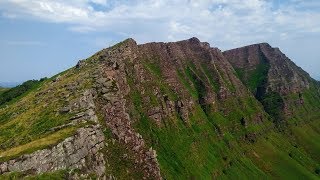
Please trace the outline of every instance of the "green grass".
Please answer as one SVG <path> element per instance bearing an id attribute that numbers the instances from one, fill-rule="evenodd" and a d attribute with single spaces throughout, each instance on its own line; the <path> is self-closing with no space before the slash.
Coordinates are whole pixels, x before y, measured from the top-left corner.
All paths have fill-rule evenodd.
<path id="1" fill-rule="evenodd" d="M 163 78 L 162 73 L 162 71 L 159 65 L 160 64 L 148 62 L 145 62 L 144 64 L 147 69 L 150 72 L 158 78 Z"/>
<path id="2" fill-rule="evenodd" d="M 320 166 L 320 158 L 319 154 L 320 150 L 320 123 L 319 119 L 317 119 L 308 124 L 306 124 L 299 126 L 294 126 L 292 129 L 292 131 L 296 140 L 300 145 L 301 147 L 305 149 L 305 151 L 309 154 L 311 158 L 317 161 Z"/>
<path id="3" fill-rule="evenodd" d="M 137 127 L 145 139 L 147 139 L 148 144 L 157 150 L 158 158 L 164 178 L 169 179 L 188 179 L 192 178 L 201 179 L 211 179 L 215 177 L 222 177 L 231 178 L 240 177 L 244 178 L 255 177 L 263 177 L 266 175 L 262 171 L 251 162 L 251 160 L 245 157 L 241 157 L 240 153 L 238 152 L 241 148 L 235 141 L 234 137 L 228 133 L 224 133 L 223 138 L 219 138 L 218 133 L 214 124 L 216 120 L 221 122 L 222 117 L 218 117 L 214 119 L 209 119 L 203 111 L 201 107 L 197 106 L 194 112 L 192 112 L 190 119 L 190 124 L 186 125 L 179 119 L 166 119 L 166 126 L 160 129 L 153 124 L 151 120 L 144 116 L 141 117 Z M 224 157 L 229 158 L 224 161 Z"/>
<path id="4" fill-rule="evenodd" d="M 127 98 L 131 118 L 135 119 L 135 128 L 143 137 L 149 147 L 153 147 L 157 152 L 162 175 L 166 179 L 273 179 L 277 178 L 286 179 L 313 179 L 317 178 L 316 172 L 320 162 L 312 157 L 318 155 L 318 135 L 313 127 L 305 136 L 309 136 L 310 141 L 301 140 L 286 131 L 281 133 L 274 129 L 272 122 L 268 121 L 269 116 L 264 112 L 264 107 L 253 96 L 231 97 L 223 101 L 217 101 L 215 106 L 210 105 L 205 108 L 202 107 L 198 100 L 205 96 L 209 92 L 216 92 L 218 87 L 217 75 L 202 66 L 198 68 L 195 64 L 187 63 L 176 74 L 177 78 L 188 93 L 196 102 L 190 110 L 188 120 L 184 122 L 178 114 L 163 118 L 160 127 L 147 116 L 149 104 L 145 102 L 144 96 L 150 96 L 153 106 L 160 106 L 160 101 L 147 90 L 160 84 L 167 87 L 166 82 L 163 78 L 161 67 L 149 61 L 145 65 L 146 70 L 154 81 L 153 83 L 142 83 L 135 80 L 135 72 L 133 67 L 128 66 L 128 79 L 131 91 Z M 261 66 L 254 75 L 251 86 L 257 88 L 265 79 L 256 77 L 266 74 L 266 66 Z M 137 86 L 148 87 L 143 96 Z M 308 149 L 299 141 L 304 141 L 312 146 Z M 265 101 L 272 100 L 271 105 L 276 99 L 268 96 Z M 242 118 L 247 122 L 247 127 L 241 124 Z M 306 93 L 304 96 L 311 99 L 315 97 Z M 294 134 L 305 132 L 304 130 L 295 130 Z M 252 136 L 252 141 L 245 138 L 247 134 Z M 257 114 L 263 118 L 257 122 Z M 176 101 L 171 96 L 167 100 Z"/>
<path id="5" fill-rule="evenodd" d="M 267 79 L 267 75 L 269 68 L 270 65 L 265 63 L 260 63 L 253 71 L 249 72 L 248 76 L 249 78 L 247 82 L 247 85 L 251 91 L 252 93 L 253 91 L 255 95 L 258 87 L 263 86 Z"/>
<path id="6" fill-rule="evenodd" d="M 133 153 L 126 148 L 125 145 L 114 139 L 113 140 L 112 134 L 109 129 L 105 128 L 104 133 L 106 138 L 105 142 L 107 145 L 101 151 L 104 155 L 106 161 L 109 165 L 106 166 L 106 175 L 112 175 L 118 178 L 119 179 L 143 179 L 143 170 L 140 168 L 135 166 L 135 161 Z"/>
<path id="7" fill-rule="evenodd" d="M 161 67 L 156 63 L 149 59 L 150 60 L 145 60 L 144 59 L 143 64 L 147 71 L 151 74 L 154 79 L 154 80 L 147 85 L 145 86 L 150 87 L 155 86 L 159 88 L 160 88 L 161 93 L 166 95 L 171 98 L 169 99 L 177 100 L 178 98 L 176 94 L 165 82 L 162 72 Z M 159 104 L 159 102 L 157 101 L 152 88 L 147 88 L 146 91 L 147 91 L 147 95 L 151 98 L 152 105 L 155 106 Z M 132 86 L 134 82 L 134 78 L 128 76 L 129 82 L 131 86 Z M 132 66 L 132 64 L 127 63 L 127 66 Z M 136 73 L 133 71 L 131 71 L 131 73 Z M 157 58 L 154 59 L 158 60 Z"/>
<path id="8" fill-rule="evenodd" d="M 29 143 L 19 146 L 14 147 L 10 149 L 4 151 L 0 151 L 0 161 L 6 161 L 10 159 L 15 158 L 23 154 L 30 153 L 40 149 L 43 149 L 51 145 L 56 144 L 61 141 L 68 137 L 73 135 L 75 132 L 76 128 L 74 127 L 69 127 L 46 136 L 40 139 L 35 140 Z"/>
<path id="9" fill-rule="evenodd" d="M 241 80 L 254 95 L 258 98 L 261 96 L 263 96 L 264 95 L 259 93 L 262 93 L 258 91 L 260 87 L 261 88 L 264 88 L 264 86 L 267 81 L 267 76 L 270 66 L 271 65 L 267 62 L 266 61 L 264 56 L 261 56 L 259 62 L 259 63 L 254 69 L 248 70 L 244 68 L 234 68 L 236 72 L 237 77 Z"/>
<path id="10" fill-rule="evenodd" d="M 265 111 L 274 118 L 275 123 L 278 125 L 285 119 L 283 112 L 284 108 L 284 102 L 280 94 L 276 92 L 269 92 L 264 95 L 263 96 L 261 102 L 263 106 Z"/>
<path id="11" fill-rule="evenodd" d="M 46 80 L 46 78 L 42 78 L 41 80 L 30 80 L 23 83 L 22 84 L 10 89 L 5 90 L 1 90 L 0 88 L 0 106 L 1 106 L 13 100 L 15 102 L 25 95 L 33 90 L 34 90 L 42 84 L 42 82 Z"/>
<path id="12" fill-rule="evenodd" d="M 315 119 L 319 119 L 320 117 L 320 94 L 318 91 L 316 86 L 312 85 L 311 86 L 311 87 L 301 92 L 300 93 L 301 98 L 298 93 L 292 93 L 287 95 L 283 97 L 284 100 L 287 104 L 288 108 L 292 113 L 291 115 L 287 117 L 289 125 L 290 124 L 305 124 Z M 302 100 L 303 98 L 303 104 L 300 104 L 300 97 Z"/>
<path id="13" fill-rule="evenodd" d="M 1 94 L 10 89 L 8 88 L 6 88 L 0 87 L 0 97 L 1 95 Z"/>
<path id="14" fill-rule="evenodd" d="M 177 73 L 178 76 L 180 81 L 186 89 L 191 95 L 193 98 L 197 98 L 198 97 L 198 93 L 197 92 L 190 82 L 189 81 L 188 77 L 187 79 L 184 73 L 178 70 Z"/>
<path id="15" fill-rule="evenodd" d="M 59 170 L 57 171 L 51 172 L 39 174 L 40 175 L 29 175 L 26 171 L 25 173 L 19 172 L 14 172 L 1 175 L 0 174 L 0 179 L 11 180 L 22 180 L 20 179 L 27 180 L 61 180 L 68 179 L 70 175 L 69 174 L 67 170 Z"/>
<path id="16" fill-rule="evenodd" d="M 71 117 L 78 112 L 66 113 L 60 113 L 59 110 L 73 101 L 79 99 L 85 89 L 91 87 L 92 79 L 87 77 L 94 71 L 93 65 L 89 64 L 88 66 L 80 70 L 72 68 L 49 79 L 44 79 L 38 82 L 30 84 L 29 89 L 17 97 L 11 100 L 4 105 L 0 107 L 0 152 L 11 152 L 9 153 L 5 153 L 4 159 L 12 155 L 19 155 L 23 152 L 27 152 L 30 153 L 40 148 L 46 147 L 52 144 L 55 144 L 72 134 L 72 132 L 68 133 L 62 133 L 66 130 L 66 131 L 74 128 L 72 127 L 66 127 L 67 129 L 61 129 L 59 137 L 57 134 L 50 129 L 69 123 Z M 67 90 L 68 85 L 77 82 L 79 82 L 74 92 Z M 51 140 L 43 144 L 39 143 L 39 141 L 46 140 L 47 137 Z M 55 81 L 53 80 L 60 76 L 59 80 Z M 68 97 L 64 96 L 68 93 Z"/>
<path id="17" fill-rule="evenodd" d="M 191 62 L 189 62 L 187 66 L 184 68 L 183 72 L 178 70 L 177 73 L 179 79 L 184 86 L 188 91 L 193 98 L 199 101 L 200 100 L 206 96 L 207 92 L 207 90 L 205 84 L 205 73 L 196 68 L 195 64 L 194 64 Z M 209 82 L 211 77 L 212 83 L 214 83 L 212 77 L 213 76 L 209 76 Z M 215 91 L 215 89 L 211 89 L 214 91 Z"/>
<path id="18" fill-rule="evenodd" d="M 317 176 L 314 172 L 314 170 L 317 166 L 318 162 L 313 159 L 304 151 L 303 147 L 299 144 L 289 135 L 285 135 L 278 133 L 270 133 L 266 139 L 259 139 L 257 143 L 254 144 L 252 149 L 250 148 L 251 157 L 255 163 L 259 167 L 273 177 L 281 179 L 317 179 Z"/>
<path id="19" fill-rule="evenodd" d="M 216 80 L 214 75 L 216 75 L 212 72 L 211 71 L 213 70 L 209 70 L 208 66 L 205 64 L 201 64 L 201 67 L 205 75 L 208 79 L 209 83 L 210 84 L 212 89 L 216 92 L 218 92 L 220 88 L 220 86 L 217 80 Z"/>
<path id="20" fill-rule="evenodd" d="M 226 124 L 233 126 L 229 119 L 217 112 L 207 114 L 200 104 L 196 104 L 193 111 L 189 113 L 189 121 L 186 123 L 177 115 L 163 119 L 163 126 L 159 127 L 146 115 L 147 107 L 144 103 L 142 96 L 135 86 L 134 80 L 131 75 L 128 81 L 130 86 L 131 92 L 128 96 L 128 101 L 132 103 L 132 107 L 130 114 L 132 118 L 138 119 L 135 125 L 136 128 L 146 141 L 147 144 L 157 150 L 158 158 L 162 174 L 167 179 L 188 179 L 192 178 L 207 179 L 211 179 L 215 177 L 221 177 L 230 178 L 234 177 L 235 172 L 241 177 L 247 178 L 252 177 L 261 177 L 264 173 L 257 168 L 248 158 L 241 157 L 237 151 L 232 151 L 230 145 L 238 146 L 233 134 L 227 133 Z M 183 71 L 183 74 L 177 74 L 186 88 L 190 88 L 190 93 L 195 99 L 199 99 L 206 94 L 200 82 L 205 77 L 197 74 L 200 72 L 191 66 Z M 150 66 L 147 68 L 154 77 L 161 77 L 159 71 L 151 70 Z M 243 171 L 245 169 L 244 166 L 250 169 L 251 173 Z M 228 160 L 223 159 L 224 156 L 228 156 Z M 252 105 L 251 101 L 247 104 Z M 145 86 L 151 87 L 149 84 Z M 169 96 L 169 100 L 172 100 Z M 240 124 L 240 118 L 238 123 Z"/>

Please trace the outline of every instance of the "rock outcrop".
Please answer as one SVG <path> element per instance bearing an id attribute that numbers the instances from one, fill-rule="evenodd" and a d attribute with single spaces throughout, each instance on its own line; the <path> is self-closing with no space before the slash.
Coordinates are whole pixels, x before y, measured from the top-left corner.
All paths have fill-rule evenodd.
<path id="1" fill-rule="evenodd" d="M 47 149 L 39 150 L 31 154 L 22 155 L 18 158 L 5 162 L 0 163 L 0 174 L 11 172 L 22 172 L 26 171 L 30 172 L 39 173 L 47 172 L 65 169 L 79 169 L 83 174 L 96 173 L 100 177 L 104 177 L 105 164 L 103 154 L 98 151 L 104 146 L 104 136 L 99 125 L 90 126 L 78 129 L 75 135 L 68 138 L 63 141 L 55 146 Z"/>
<path id="2" fill-rule="evenodd" d="M 136 56 L 135 51 L 137 47 L 136 43 L 131 39 L 129 39 L 117 49 L 117 53 L 115 53 L 111 50 L 104 52 L 106 53 L 105 62 L 95 83 L 96 90 L 100 96 L 99 104 L 101 104 L 107 126 L 110 128 L 112 133 L 116 138 L 133 152 L 136 164 L 142 167 L 145 179 L 161 179 L 160 168 L 156 156 L 156 151 L 151 148 L 153 147 L 148 148 L 143 138 L 133 127 L 132 120 L 129 116 L 125 96 L 127 96 L 130 90 L 128 86 L 125 70 L 125 61 L 132 61 Z"/>
<path id="3" fill-rule="evenodd" d="M 270 91 L 277 92 L 283 95 L 286 95 L 290 93 L 298 93 L 304 90 L 309 88 L 311 79 L 309 75 L 299 67 L 294 64 L 290 59 L 277 48 L 272 48 L 269 44 L 265 43 L 261 43 L 234 49 L 223 52 L 224 55 L 230 62 L 235 68 L 241 69 L 244 73 L 243 80 L 246 81 L 250 78 L 248 72 L 257 69 L 258 66 L 264 63 L 269 66 L 267 73 L 267 81 L 265 85 L 266 92 Z"/>

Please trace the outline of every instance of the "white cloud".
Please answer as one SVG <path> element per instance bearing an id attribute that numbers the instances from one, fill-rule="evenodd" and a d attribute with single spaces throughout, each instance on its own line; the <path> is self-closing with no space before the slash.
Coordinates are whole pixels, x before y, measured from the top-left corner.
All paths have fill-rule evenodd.
<path id="1" fill-rule="evenodd" d="M 91 2 L 96 4 L 106 6 L 107 4 L 107 0 L 91 0 Z"/>
<path id="2" fill-rule="evenodd" d="M 221 45 L 247 43 L 261 41 L 271 38 L 289 38 L 300 33 L 320 33 L 320 12 L 313 9 L 308 9 L 308 7 L 320 7 L 318 1 L 312 0 L 307 1 L 297 0 L 292 0 L 274 7 L 280 1 L 262 0 L 204 0 L 200 1 L 194 0 L 150 0 L 140 1 L 136 0 L 132 1 L 120 0 L 52 0 L 2 0 L 0 3 L 0 10 L 3 16 L 9 18 L 34 18 L 44 21 L 69 24 L 69 29 L 78 32 L 106 31 L 132 36 L 140 42 L 155 40 L 159 40 L 163 41 L 180 39 L 192 36 L 197 36 L 202 39 L 213 42 L 217 42 Z M 105 7 L 105 9 L 97 9 L 92 3 Z"/>

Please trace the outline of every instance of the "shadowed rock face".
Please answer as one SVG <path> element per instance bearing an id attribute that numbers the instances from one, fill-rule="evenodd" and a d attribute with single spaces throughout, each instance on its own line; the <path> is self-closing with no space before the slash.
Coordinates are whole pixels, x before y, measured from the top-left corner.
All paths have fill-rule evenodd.
<path id="1" fill-rule="evenodd" d="M 223 52 L 224 55 L 234 67 L 242 70 L 245 74 L 242 80 L 245 82 L 250 79 L 250 71 L 256 70 L 258 66 L 264 63 L 268 65 L 268 71 L 266 77 L 267 82 L 265 82 L 264 86 L 267 91 L 274 91 L 284 95 L 291 93 L 297 93 L 309 88 L 311 79 L 308 73 L 307 73 L 297 66 L 284 54 L 277 48 L 272 48 L 269 44 L 265 43 L 261 43 L 240 48 L 230 50 Z"/>

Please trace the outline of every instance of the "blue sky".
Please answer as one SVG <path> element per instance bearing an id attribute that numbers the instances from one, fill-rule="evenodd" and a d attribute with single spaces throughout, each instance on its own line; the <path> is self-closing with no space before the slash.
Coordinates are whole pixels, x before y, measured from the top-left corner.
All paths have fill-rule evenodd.
<path id="1" fill-rule="evenodd" d="M 319 49 L 320 39 L 320 0 L 204 0 L 200 1 L 194 0 L 83 0 L 0 0 L 0 82 L 16 81 L 20 82 L 30 79 L 37 79 L 45 76 L 49 77 L 75 65 L 78 60 L 88 57 L 100 49 L 107 47 L 127 38 L 132 37 L 139 43 L 154 41 L 176 41 L 196 36 L 202 41 L 207 41 L 213 46 L 225 50 L 254 43 L 267 42 L 273 46 L 279 48 L 298 65 L 310 73 L 312 77 L 320 80 L 320 53 Z"/>

